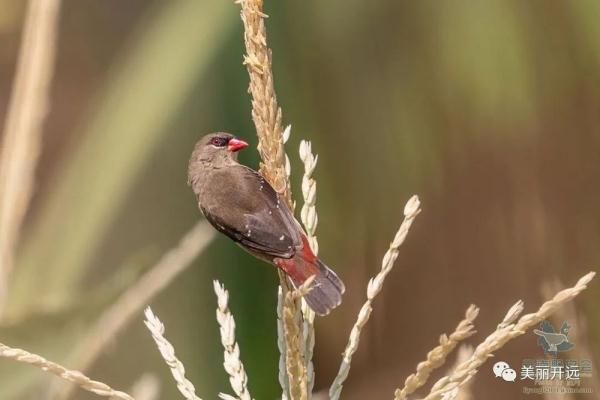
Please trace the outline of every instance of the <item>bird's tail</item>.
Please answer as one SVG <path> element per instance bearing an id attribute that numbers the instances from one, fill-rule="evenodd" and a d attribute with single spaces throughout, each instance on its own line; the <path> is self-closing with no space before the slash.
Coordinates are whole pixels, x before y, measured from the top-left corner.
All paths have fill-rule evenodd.
<path id="1" fill-rule="evenodd" d="M 340 304 L 342 300 L 342 295 L 345 290 L 344 284 L 334 271 L 329 268 L 318 259 L 316 261 L 319 271 L 315 276 L 310 292 L 305 295 L 304 298 L 310 307 L 319 315 L 325 315 Z"/>
<path id="2" fill-rule="evenodd" d="M 316 257 L 306 257 L 301 254 L 297 254 L 294 258 L 287 260 L 278 259 L 277 265 L 286 272 L 295 288 L 300 287 L 310 276 L 315 276 L 311 286 L 311 290 L 303 297 L 314 312 L 319 315 L 325 315 L 340 304 L 342 300 L 342 295 L 345 290 L 344 284 L 334 271 L 329 268 Z"/>

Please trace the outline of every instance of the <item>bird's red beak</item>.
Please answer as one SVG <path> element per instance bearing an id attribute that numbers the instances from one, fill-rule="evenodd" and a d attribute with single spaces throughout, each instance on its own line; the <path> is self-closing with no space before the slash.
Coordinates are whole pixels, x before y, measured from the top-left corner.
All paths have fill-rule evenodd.
<path id="1" fill-rule="evenodd" d="M 232 152 L 236 152 L 247 147 L 248 143 L 242 140 L 235 138 L 233 138 L 229 140 L 228 145 L 228 151 Z"/>

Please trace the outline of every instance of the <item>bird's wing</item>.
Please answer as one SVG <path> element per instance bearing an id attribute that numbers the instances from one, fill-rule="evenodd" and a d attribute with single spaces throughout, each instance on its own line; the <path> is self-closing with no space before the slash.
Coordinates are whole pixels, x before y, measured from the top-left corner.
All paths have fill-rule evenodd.
<path id="1" fill-rule="evenodd" d="M 280 198 L 268 182 L 259 174 L 251 169 L 241 165 L 236 165 L 214 170 L 210 173 L 205 186 L 208 192 L 203 194 L 200 202 L 202 211 L 213 226 L 243 246 L 268 255 L 283 258 L 291 258 L 295 253 L 295 248 L 301 244 L 301 233 L 300 228 L 284 200 Z"/>

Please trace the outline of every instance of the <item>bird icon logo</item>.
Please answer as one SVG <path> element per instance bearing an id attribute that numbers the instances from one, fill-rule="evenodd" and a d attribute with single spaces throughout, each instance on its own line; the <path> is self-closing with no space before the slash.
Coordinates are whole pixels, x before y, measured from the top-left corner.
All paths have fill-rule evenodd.
<path id="1" fill-rule="evenodd" d="M 540 325 L 540 329 L 536 329 L 532 332 L 538 336 L 538 345 L 543 348 L 545 354 L 556 357 L 559 352 L 564 352 L 570 350 L 574 347 L 574 344 L 569 341 L 568 336 L 570 325 L 565 321 L 558 332 L 556 332 L 553 326 L 549 321 L 545 320 Z"/>

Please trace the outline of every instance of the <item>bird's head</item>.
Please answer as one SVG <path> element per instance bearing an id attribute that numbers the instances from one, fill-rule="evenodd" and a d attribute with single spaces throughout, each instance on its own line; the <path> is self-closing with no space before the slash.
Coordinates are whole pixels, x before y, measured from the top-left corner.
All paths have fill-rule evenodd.
<path id="1" fill-rule="evenodd" d="M 214 164 L 215 166 L 237 160 L 237 152 L 248 146 L 246 142 L 237 138 L 229 133 L 218 132 L 206 135 L 197 142 L 193 153 L 191 162 L 197 161 Z"/>
<path id="2" fill-rule="evenodd" d="M 191 185 L 203 172 L 204 168 L 217 168 L 233 164 L 237 162 L 237 152 L 248 146 L 246 142 L 237 138 L 229 133 L 221 132 L 207 134 L 199 140 L 196 144 L 190 159 L 188 169 L 188 183 Z"/>

